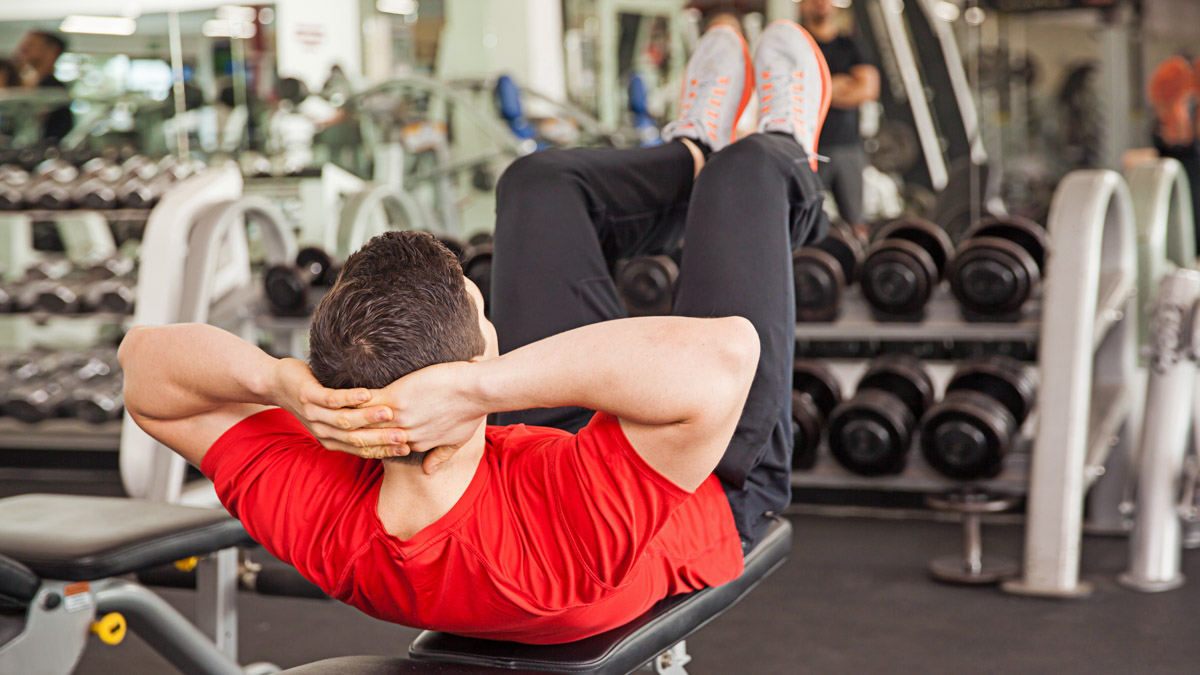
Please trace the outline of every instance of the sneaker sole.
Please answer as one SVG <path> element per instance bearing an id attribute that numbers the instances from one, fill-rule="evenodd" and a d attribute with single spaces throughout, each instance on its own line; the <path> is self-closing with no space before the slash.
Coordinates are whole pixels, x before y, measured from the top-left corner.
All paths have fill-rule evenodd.
<path id="1" fill-rule="evenodd" d="M 818 169 L 817 152 L 819 140 L 824 121 L 831 106 L 831 76 L 827 62 L 819 46 L 809 32 L 794 22 L 784 19 L 777 19 L 770 24 L 777 24 L 786 25 L 800 32 L 807 41 L 816 57 L 820 67 L 822 83 L 822 92 L 821 109 L 818 121 L 814 131 L 812 152 L 813 156 L 810 159 L 810 166 L 814 172 Z"/>

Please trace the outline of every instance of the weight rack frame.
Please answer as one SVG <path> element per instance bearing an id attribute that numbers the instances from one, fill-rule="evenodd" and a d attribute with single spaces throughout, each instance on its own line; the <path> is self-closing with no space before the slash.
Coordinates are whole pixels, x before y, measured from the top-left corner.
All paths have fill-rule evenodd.
<path id="1" fill-rule="evenodd" d="M 1053 199 L 1047 227 L 1051 243 L 1041 295 L 1029 302 L 1022 316 L 1014 322 L 968 322 L 962 318 L 945 286 L 938 289 L 921 322 L 887 322 L 874 320 L 857 292 L 848 292 L 838 321 L 797 325 L 797 341 L 928 342 L 1036 342 L 1040 405 L 1027 425 L 1034 431 L 1027 447 L 1011 452 L 999 477 L 970 484 L 937 476 L 924 462 L 917 451 L 910 453 L 907 469 L 899 475 L 879 478 L 857 477 L 833 463 L 824 446 L 813 470 L 791 472 L 793 487 L 926 491 L 949 490 L 971 485 L 1027 496 L 1024 569 L 1021 577 L 1002 585 L 1005 592 L 1059 598 L 1087 596 L 1092 587 L 1078 578 L 1085 496 L 1106 470 L 1106 462 L 1127 463 L 1131 455 L 1142 402 L 1138 395 L 1138 251 L 1133 205 L 1128 186 L 1119 174 L 1105 170 L 1073 172 L 1060 183 Z M 1094 493 L 1090 509 L 1117 512 L 1124 485 L 1122 475 L 1118 488 Z M 939 390 L 948 378 L 949 365 L 930 364 Z M 835 373 L 848 380 L 846 364 L 835 364 Z"/>

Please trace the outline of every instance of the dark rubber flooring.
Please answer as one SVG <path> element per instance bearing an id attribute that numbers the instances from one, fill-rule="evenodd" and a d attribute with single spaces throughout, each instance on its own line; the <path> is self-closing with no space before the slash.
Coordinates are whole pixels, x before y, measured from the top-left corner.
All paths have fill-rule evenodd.
<path id="1" fill-rule="evenodd" d="M 1114 577 L 1125 565 L 1126 541 L 1118 538 L 1088 537 L 1084 547 L 1084 576 L 1096 583 L 1096 593 L 1086 601 L 1056 601 L 1009 596 L 992 589 L 968 589 L 936 585 L 923 572 L 929 558 L 958 550 L 961 530 L 955 524 L 913 520 L 793 516 L 796 535 L 792 559 L 737 607 L 688 641 L 692 675 L 823 673 L 978 673 L 1015 674 L 1200 673 L 1200 550 L 1185 553 L 1185 570 L 1193 580 L 1180 590 L 1154 595 L 1138 594 L 1115 585 Z M 361 654 L 403 655 L 415 631 L 376 621 L 335 602 L 264 597 L 241 594 L 240 638 L 242 662 L 269 661 L 287 667 L 334 656 Z M 176 672 L 135 636 L 117 647 L 106 647 L 93 639 L 76 672 L 82 675 L 154 675 Z M 1015 557 L 1022 546 L 1021 528 L 1013 525 L 985 526 L 985 551 Z M 53 487 L 0 481 L 0 496 L 28 490 L 75 491 L 68 483 Z M 186 613 L 191 612 L 192 592 L 164 589 L 161 594 Z M 92 481 L 78 492 L 109 493 L 112 488 Z"/>

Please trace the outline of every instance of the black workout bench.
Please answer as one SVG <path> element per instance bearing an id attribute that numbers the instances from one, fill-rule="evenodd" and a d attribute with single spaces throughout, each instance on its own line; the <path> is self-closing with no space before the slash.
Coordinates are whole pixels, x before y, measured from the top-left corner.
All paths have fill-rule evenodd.
<path id="1" fill-rule="evenodd" d="M 788 521 L 778 517 L 761 542 L 746 556 L 744 573 L 725 585 L 664 599 L 629 624 L 578 642 L 558 645 L 530 645 L 482 640 L 429 631 L 422 632 L 409 647 L 409 659 L 392 657 L 348 657 L 327 660 L 283 671 L 289 675 L 393 675 L 426 674 L 486 675 L 543 673 L 625 675 L 643 669 L 663 675 L 686 675 L 685 665 L 690 661 L 684 642 L 688 637 L 730 609 L 786 561 L 791 549 L 792 527 Z"/>

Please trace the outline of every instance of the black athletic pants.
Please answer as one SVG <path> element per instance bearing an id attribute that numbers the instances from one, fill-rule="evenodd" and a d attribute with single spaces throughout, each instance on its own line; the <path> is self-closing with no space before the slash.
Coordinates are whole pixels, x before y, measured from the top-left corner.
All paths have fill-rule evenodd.
<path id="1" fill-rule="evenodd" d="M 822 189 L 802 148 L 789 136 L 756 133 L 710 156 L 699 176 L 693 182 L 694 164 L 688 149 L 679 141 L 653 148 L 544 150 L 514 161 L 498 183 L 491 314 L 498 332 L 501 353 L 577 327 L 627 316 L 610 274 L 617 259 L 669 251 L 684 238 L 680 276 L 673 308 L 674 315 L 698 317 L 742 316 L 753 322 L 762 342 L 760 362 L 738 427 L 716 471 L 726 489 L 745 551 L 760 539 L 769 523 L 768 516 L 789 504 L 792 443 L 790 405 L 795 319 L 791 250 L 826 235 L 829 225 L 822 211 Z M 498 423 L 542 425 L 577 431 L 594 413 L 576 407 L 502 413 Z"/>

